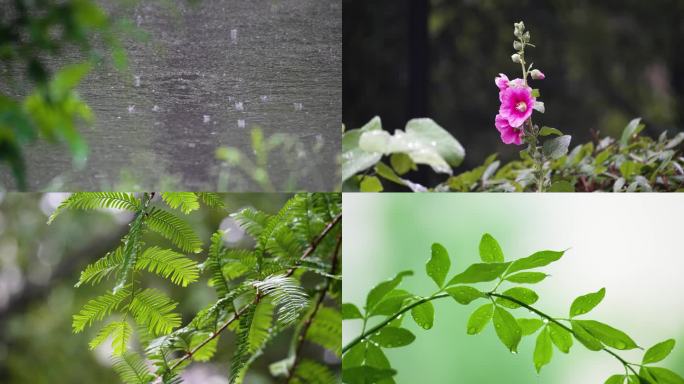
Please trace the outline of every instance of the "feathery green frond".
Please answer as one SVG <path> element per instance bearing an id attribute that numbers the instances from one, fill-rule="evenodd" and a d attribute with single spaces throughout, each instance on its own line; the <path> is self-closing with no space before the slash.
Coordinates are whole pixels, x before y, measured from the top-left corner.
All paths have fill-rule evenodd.
<path id="1" fill-rule="evenodd" d="M 177 209 L 180 208 L 183 213 L 187 214 L 195 210 L 199 209 L 199 202 L 198 197 L 195 193 L 191 192 L 163 192 L 161 195 L 163 200 L 173 209 Z"/>
<path id="2" fill-rule="evenodd" d="M 225 206 L 223 200 L 220 195 L 216 193 L 206 192 L 199 192 L 197 194 L 204 204 L 212 208 L 224 208 Z"/>
<path id="3" fill-rule="evenodd" d="M 277 320 L 279 325 L 283 327 L 288 325 L 295 321 L 308 304 L 308 295 L 294 278 L 281 275 L 271 276 L 264 280 L 253 282 L 254 287 L 260 292 L 262 296 L 269 296 L 274 304 L 277 308 Z"/>
<path id="4" fill-rule="evenodd" d="M 171 213 L 161 209 L 154 207 L 148 212 L 146 222 L 148 227 L 171 241 L 183 251 L 197 253 L 201 252 L 202 242 L 193 230 L 188 223 Z"/>
<path id="5" fill-rule="evenodd" d="M 169 333 L 181 324 L 181 319 L 179 314 L 173 312 L 177 304 L 164 294 L 154 289 L 145 289 L 144 291 L 136 292 L 129 306 L 130 311 L 138 324 L 144 325 L 151 334 L 156 335 L 161 335 Z"/>
<path id="6" fill-rule="evenodd" d="M 272 237 L 267 240 L 266 246 L 266 250 L 271 254 L 282 259 L 287 262 L 292 262 L 299 259 L 301 256 L 305 247 L 297 238 L 290 227 L 286 226 L 280 226 L 275 229 Z"/>
<path id="7" fill-rule="evenodd" d="M 120 356 L 126 352 L 127 344 L 131 337 L 132 333 L 132 327 L 125 321 L 116 321 L 108 324 L 100 330 L 96 336 L 90 341 L 89 346 L 91 350 L 94 349 L 111 336 L 112 338 L 112 342 L 113 354 L 116 356 Z"/>
<path id="8" fill-rule="evenodd" d="M 146 384 L 150 383 L 154 380 L 154 376 L 149 371 L 144 361 L 137 353 L 131 352 L 125 352 L 120 358 L 116 358 L 112 368 L 118 373 L 122 381 L 127 384 Z"/>
<path id="9" fill-rule="evenodd" d="M 214 355 L 217 349 L 218 340 L 219 339 L 215 338 L 207 343 L 192 356 L 194 361 L 209 361 Z M 191 339 L 188 350 L 192 350 L 209 337 L 211 336 L 211 333 L 205 332 L 199 332 L 192 334 Z"/>
<path id="10" fill-rule="evenodd" d="M 79 287 L 84 284 L 88 283 L 97 284 L 120 268 L 123 262 L 123 257 L 122 248 L 118 247 L 113 251 L 108 253 L 94 263 L 88 265 L 81 273 L 79 280 L 74 287 Z"/>
<path id="11" fill-rule="evenodd" d="M 335 353 L 339 358 L 341 355 L 341 347 L 342 333 L 341 329 L 342 319 L 339 311 L 329 307 L 322 306 L 318 310 L 310 325 L 306 335 L 306 340 L 319 345 Z"/>
<path id="12" fill-rule="evenodd" d="M 238 212 L 231 214 L 231 217 L 235 219 L 240 226 L 250 235 L 257 240 L 261 234 L 271 218 L 269 214 L 250 207 L 249 208 L 245 208 Z"/>
<path id="13" fill-rule="evenodd" d="M 212 235 L 210 241 L 210 245 L 208 255 L 206 260 L 201 267 L 210 273 L 209 282 L 216 290 L 219 297 L 223 297 L 227 295 L 230 289 L 228 282 L 223 274 L 222 267 L 223 269 L 223 255 L 224 251 L 223 244 L 223 231 L 219 230 Z"/>
<path id="14" fill-rule="evenodd" d="M 158 274 L 165 278 L 170 278 L 173 283 L 184 287 L 198 279 L 199 272 L 197 263 L 184 255 L 168 249 L 163 249 L 156 246 L 146 249 L 139 258 L 135 269 L 142 270 L 147 270 L 150 272 Z"/>
<path id="15" fill-rule="evenodd" d="M 337 384 L 339 381 L 331 371 L 325 366 L 319 363 L 309 359 L 304 359 L 298 363 L 292 378 L 289 382 L 291 384 Z"/>
<path id="16" fill-rule="evenodd" d="M 246 366 L 250 358 L 249 347 L 250 349 L 249 339 L 250 325 L 254 316 L 255 310 L 255 306 L 249 306 L 242 314 L 239 320 L 239 327 L 236 336 L 236 343 L 237 347 L 231 360 L 230 377 L 230 384 L 241 384 L 246 372 Z"/>
<path id="17" fill-rule="evenodd" d="M 136 211 L 141 210 L 140 201 L 130 193 L 108 192 L 79 192 L 71 195 L 61 203 L 48 219 L 48 224 L 52 223 L 57 216 L 65 209 L 76 209 L 83 210 L 101 208 L 113 208 L 125 210 Z"/>
<path id="18" fill-rule="evenodd" d="M 146 216 L 141 212 L 140 212 L 131 224 L 129 232 L 123 239 L 122 253 L 123 259 L 121 265 L 116 286 L 114 288 L 114 293 L 128 284 L 133 270 L 137 262 L 138 256 L 143 245 L 141 241 L 143 230 L 143 224 Z"/>
<path id="19" fill-rule="evenodd" d="M 101 320 L 106 316 L 119 307 L 121 304 L 131 293 L 129 288 L 127 286 L 115 293 L 107 293 L 90 300 L 84 306 L 79 312 L 78 314 L 74 315 L 72 325 L 74 333 L 79 333 L 86 327 L 90 325 L 95 321 Z"/>

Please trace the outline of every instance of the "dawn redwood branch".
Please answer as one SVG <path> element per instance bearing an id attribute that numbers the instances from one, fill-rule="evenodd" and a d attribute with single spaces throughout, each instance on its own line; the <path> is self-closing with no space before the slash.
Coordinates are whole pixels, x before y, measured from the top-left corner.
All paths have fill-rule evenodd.
<path id="1" fill-rule="evenodd" d="M 331 222 L 329 222 L 326 226 L 321 232 L 311 243 L 303 253 L 299 260 L 301 262 L 312 254 L 317 248 L 322 241 L 326 236 L 333 228 L 337 223 L 341 221 L 342 215 L 340 212 Z M 290 277 L 295 271 L 298 267 L 293 267 L 288 270 L 285 276 Z"/>
<path id="2" fill-rule="evenodd" d="M 302 347 L 306 338 L 306 335 L 326 296 L 327 292 L 330 287 L 332 279 L 331 277 L 325 277 L 325 284 L 323 288 L 319 293 L 314 305 L 314 307 L 310 315 L 303 324 L 301 331 L 297 337 L 297 344 L 294 353 L 294 360 L 292 366 L 289 371 L 285 384 L 289 384 L 294 375 L 297 366 L 300 360 Z M 331 276 L 335 274 L 337 261 L 340 250 L 342 239 L 341 235 L 338 235 L 335 248 L 333 254 L 330 273 Z"/>
<path id="3" fill-rule="evenodd" d="M 413 308 L 426 302 L 451 296 L 446 293 L 439 293 L 414 302 L 408 305 L 378 324 L 364 332 L 360 335 L 344 346 L 342 352 L 344 353 L 355 345 L 386 326 L 395 319 Z M 507 300 L 516 304 L 559 326 L 573 335 L 577 339 L 575 332 L 573 330 L 549 315 L 521 301 L 512 297 L 492 292 L 487 292 L 483 294 L 488 297 L 495 297 Z M 633 368 L 630 363 L 613 351 L 603 346 L 601 350 L 609 354 L 615 358 L 638 377 L 638 373 Z"/>

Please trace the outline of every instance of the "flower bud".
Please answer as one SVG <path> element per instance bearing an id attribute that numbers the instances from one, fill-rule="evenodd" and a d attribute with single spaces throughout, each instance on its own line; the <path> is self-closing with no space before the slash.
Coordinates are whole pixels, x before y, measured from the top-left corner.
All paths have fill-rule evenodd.
<path id="1" fill-rule="evenodd" d="M 523 47 L 523 45 L 522 43 L 518 41 L 514 41 L 513 43 L 513 47 L 516 51 L 520 51 Z"/>
<path id="2" fill-rule="evenodd" d="M 522 40 L 527 43 L 528 42 L 530 41 L 530 35 L 529 31 L 528 31 L 524 33 L 522 37 Z"/>
<path id="3" fill-rule="evenodd" d="M 533 69 L 530 73 L 532 79 L 537 80 L 541 80 L 545 79 L 545 77 L 544 73 L 537 69 Z"/>
<path id="4" fill-rule="evenodd" d="M 516 53 L 511 56 L 512 61 L 515 63 L 521 63 L 521 57 L 520 55 Z"/>
<path id="5" fill-rule="evenodd" d="M 514 35 L 517 37 L 521 37 L 524 31 L 525 27 L 523 22 L 521 21 L 517 23 L 514 23 Z"/>

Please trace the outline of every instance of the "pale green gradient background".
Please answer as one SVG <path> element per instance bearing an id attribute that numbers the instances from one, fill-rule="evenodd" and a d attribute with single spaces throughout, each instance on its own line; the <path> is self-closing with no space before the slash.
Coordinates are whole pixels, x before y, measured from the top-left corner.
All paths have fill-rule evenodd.
<path id="1" fill-rule="evenodd" d="M 544 269 L 553 276 L 532 287 L 542 296 L 535 306 L 555 316 L 566 316 L 570 303 L 577 296 L 606 286 L 606 298 L 588 317 L 611 324 L 627 332 L 641 345 L 646 347 L 670 337 L 677 339 L 675 350 L 663 365 L 684 375 L 684 196 L 677 194 L 628 194 L 624 195 L 570 194 L 343 194 L 343 242 L 344 278 L 343 301 L 362 306 L 369 288 L 402 270 L 413 269 L 417 274 L 404 280 L 403 287 L 425 296 L 435 290 L 434 283 L 423 273 L 432 242 L 440 242 L 447 248 L 453 262 L 449 276 L 479 259 L 477 250 L 481 233 L 488 232 L 498 239 L 507 258 L 514 259 L 545 249 L 569 249 L 560 261 Z M 551 364 L 538 376 L 532 364 L 533 338 L 524 338 L 518 355 L 513 355 L 498 341 L 491 325 L 480 335 L 468 336 L 465 332 L 467 317 L 478 305 L 461 306 L 449 298 L 435 302 L 436 315 L 434 328 L 428 331 L 418 328 L 410 318 L 403 323 L 418 337 L 409 347 L 386 350 L 392 364 L 398 370 L 397 383 L 443 383 L 552 383 L 556 384 L 601 383 L 611 374 L 624 372 L 620 363 L 606 353 L 589 351 L 576 342 L 568 356 L 556 351 Z M 360 332 L 361 321 L 344 321 L 343 336 L 344 345 Z M 627 351 L 621 353 L 633 361 L 640 359 L 641 352 Z M 516 317 L 534 317 L 521 310 L 515 310 Z"/>

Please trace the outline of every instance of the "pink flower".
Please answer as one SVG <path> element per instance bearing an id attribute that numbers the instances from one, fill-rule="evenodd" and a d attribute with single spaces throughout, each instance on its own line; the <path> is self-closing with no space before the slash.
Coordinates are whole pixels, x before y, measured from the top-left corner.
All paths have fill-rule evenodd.
<path id="1" fill-rule="evenodd" d="M 505 74 L 501 73 L 500 73 L 498 77 L 495 78 L 495 83 L 497 87 L 498 87 L 500 91 L 503 91 L 508 88 L 509 79 L 508 78 Z"/>
<path id="2" fill-rule="evenodd" d="M 537 80 L 541 80 L 545 79 L 545 77 L 544 73 L 537 69 L 535 69 L 530 72 L 530 74 L 532 79 Z"/>
<path id="3" fill-rule="evenodd" d="M 523 133 L 524 133 L 522 128 L 515 128 L 510 125 L 507 118 L 498 113 L 495 118 L 495 127 L 499 130 L 502 142 L 506 144 L 513 144 L 520 145 L 522 142 Z"/>
<path id="4" fill-rule="evenodd" d="M 509 125 L 514 128 L 520 127 L 532 114 L 535 101 L 535 99 L 532 95 L 532 91 L 530 87 L 524 86 L 512 86 L 500 92 L 500 98 L 501 104 L 499 112 L 500 115 L 507 119 Z"/>

